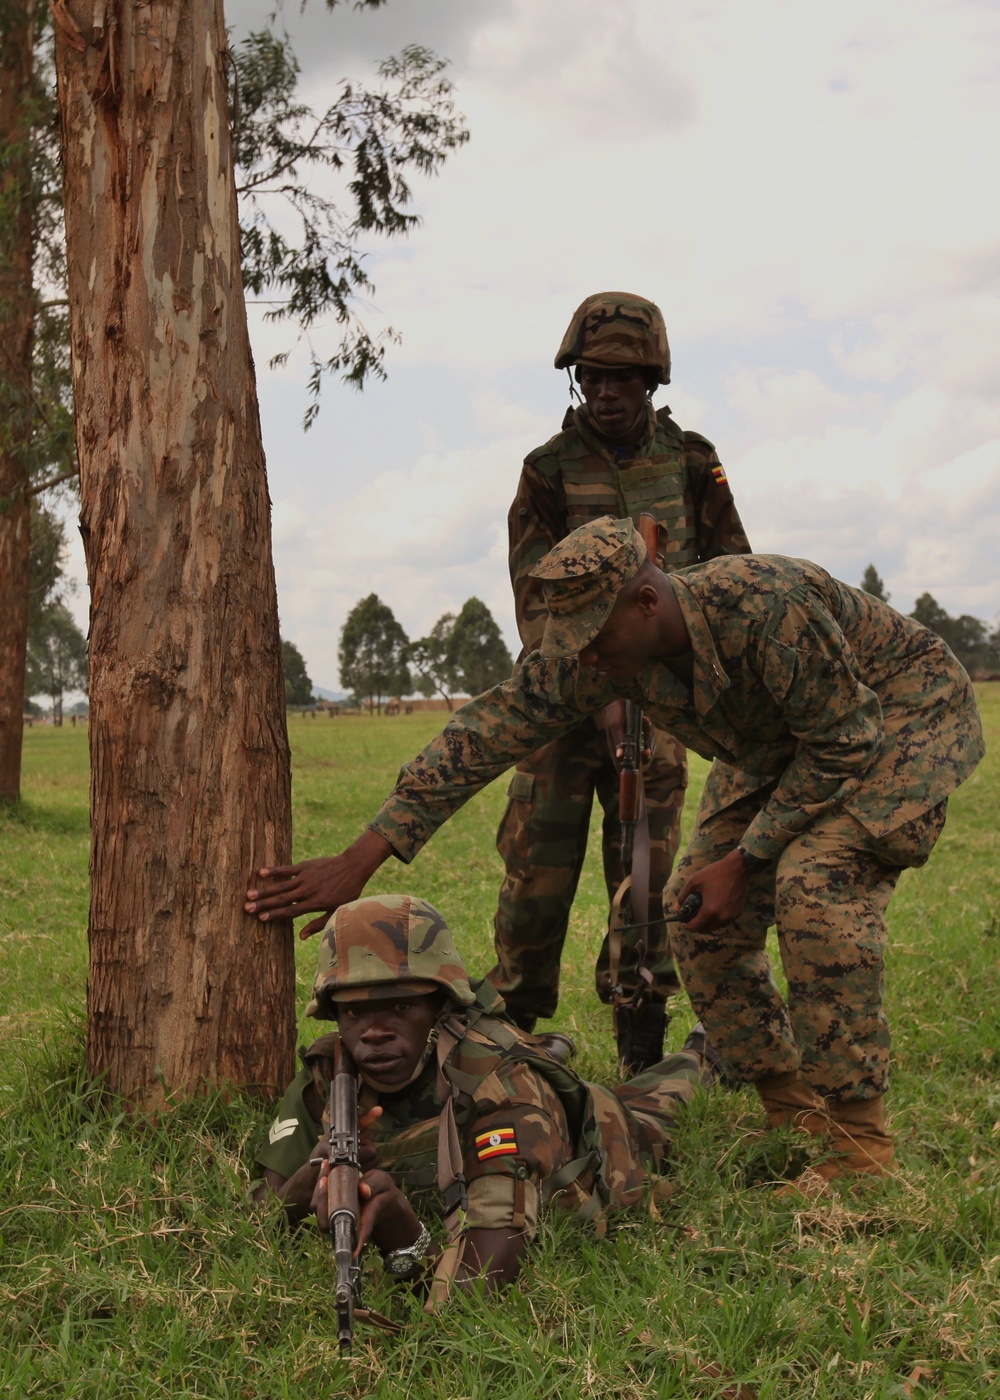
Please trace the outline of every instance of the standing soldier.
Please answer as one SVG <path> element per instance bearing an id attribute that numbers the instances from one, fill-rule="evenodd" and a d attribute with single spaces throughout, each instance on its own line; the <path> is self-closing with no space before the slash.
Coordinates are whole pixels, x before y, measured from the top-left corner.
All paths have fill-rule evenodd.
<path id="1" fill-rule="evenodd" d="M 657 519 L 662 566 L 669 571 L 724 555 L 750 552 L 723 468 L 711 443 L 697 433 L 681 431 L 666 407 L 654 411 L 651 400 L 658 385 L 670 382 L 670 355 L 663 315 L 653 302 L 626 293 L 605 292 L 587 298 L 574 314 L 554 362 L 557 369 L 573 367 L 584 402 L 568 410 L 561 432 L 527 456 L 509 518 L 509 563 L 523 656 L 539 645 L 547 616 L 540 581 L 530 573 L 548 551 L 577 526 L 606 515 L 637 519 L 644 511 Z M 622 882 L 617 773 L 612 754 L 622 735 L 624 705 L 619 702 L 517 765 L 496 842 L 506 868 L 495 918 L 496 967 L 488 974 L 517 1025 L 530 1032 L 539 1017 L 553 1017 L 557 1005 L 561 954 L 586 849 L 594 791 L 604 810 L 602 854 L 609 899 Z M 678 848 L 687 769 L 684 747 L 661 729 L 644 772 L 648 824 L 650 910 L 657 909 Z M 662 1058 L 666 999 L 678 990 L 664 923 L 640 931 L 652 985 L 643 1011 L 616 1010 L 618 1052 L 627 1071 L 635 1074 Z M 637 933 L 623 950 L 619 982 L 627 996 L 637 988 L 640 959 Z M 607 938 L 595 969 L 598 996 L 610 1000 Z"/>

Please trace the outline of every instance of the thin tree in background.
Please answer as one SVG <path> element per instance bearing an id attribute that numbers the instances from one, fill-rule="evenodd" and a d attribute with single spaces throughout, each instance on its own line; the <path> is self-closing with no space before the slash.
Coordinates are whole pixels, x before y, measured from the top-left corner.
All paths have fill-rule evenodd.
<path id="1" fill-rule="evenodd" d="M 51 39 L 46 6 L 29 0 L 0 0 L 0 599 L 0 798 L 15 801 L 19 798 L 31 564 L 32 501 L 41 489 L 65 480 L 75 471 L 70 425 L 66 310 L 60 281 L 56 224 L 60 189 L 54 104 L 46 85 L 52 71 Z"/>
<path id="2" fill-rule="evenodd" d="M 373 592 L 354 606 L 349 614 L 342 629 L 338 654 L 341 684 L 351 691 L 358 701 L 367 696 L 369 705 L 381 712 L 382 698 L 407 693 L 412 686 L 407 663 L 410 641 L 389 607 Z"/>
<path id="3" fill-rule="evenodd" d="M 889 602 L 890 594 L 885 590 L 885 586 L 873 563 L 869 563 L 866 568 L 860 586 L 862 590 L 882 601 Z"/>
<path id="4" fill-rule="evenodd" d="M 45 694 L 51 699 L 53 724 L 60 727 L 63 722 L 63 697 L 66 691 L 85 690 L 87 686 L 87 642 L 65 604 L 58 600 L 42 606 L 30 629 L 26 669 L 26 688 L 31 695 Z"/>
<path id="5" fill-rule="evenodd" d="M 409 663 L 415 674 L 416 689 L 428 699 L 439 693 L 444 700 L 449 711 L 453 710 L 452 696 L 458 692 L 460 685 L 451 655 L 450 646 L 455 620 L 455 614 L 446 613 L 436 622 L 428 635 L 412 643 L 408 655 Z"/>
<path id="6" fill-rule="evenodd" d="M 465 602 L 455 621 L 449 644 L 449 658 L 462 689 L 471 696 L 475 696 L 508 678 L 513 668 L 513 660 L 488 607 L 478 598 L 472 597 Z"/>
<path id="7" fill-rule="evenodd" d="M 242 913 L 240 895 L 253 871 L 290 859 L 290 773 L 266 478 L 241 279 L 234 169 L 227 110 L 227 41 L 221 0 L 133 5 L 125 0 L 55 0 L 81 521 L 91 593 L 90 727 L 92 815 L 88 1069 L 133 1102 L 146 1105 L 223 1080 L 275 1090 L 294 1073 L 294 970 L 290 922 L 262 923 Z"/>
<path id="8" fill-rule="evenodd" d="M 302 706 L 311 704 L 313 700 L 313 684 L 307 672 L 305 662 L 297 646 L 290 641 L 282 640 L 281 644 L 284 688 L 286 704 Z"/>

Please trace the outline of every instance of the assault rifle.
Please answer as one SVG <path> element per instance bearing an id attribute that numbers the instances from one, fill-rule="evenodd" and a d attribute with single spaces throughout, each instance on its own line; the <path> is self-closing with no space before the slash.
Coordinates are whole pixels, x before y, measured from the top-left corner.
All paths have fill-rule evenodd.
<path id="1" fill-rule="evenodd" d="M 619 772 L 619 809 L 621 833 L 621 861 L 626 878 L 633 874 L 633 862 L 638 858 L 640 866 L 636 876 L 644 875 L 644 879 L 633 880 L 631 887 L 631 902 L 633 910 L 643 921 L 648 913 L 648 844 L 637 852 L 635 848 L 636 831 L 645 814 L 641 764 L 644 750 L 644 717 L 642 707 L 634 702 L 626 701 L 625 728 Z M 638 531 L 646 546 L 648 557 L 655 562 L 658 555 L 658 527 L 655 518 L 646 512 L 639 516 Z"/>
<path id="2" fill-rule="evenodd" d="M 650 857 L 642 774 L 642 758 L 645 746 L 643 709 L 638 703 L 626 701 L 625 725 L 619 769 L 619 803 L 621 859 L 624 878 L 612 904 L 608 938 L 610 994 L 621 1063 L 633 1070 L 654 1062 L 662 1053 L 664 1010 L 648 1001 L 653 977 L 645 963 L 647 937 L 641 936 L 636 943 L 637 980 L 634 991 L 627 996 L 619 979 L 623 933 L 646 929 L 660 922 L 685 921 L 695 915 L 702 899 L 692 894 L 679 914 L 649 918 Z M 653 516 L 645 512 L 639 516 L 638 531 L 645 544 L 649 559 L 657 561 L 659 540 L 657 522 Z"/>
<path id="3" fill-rule="evenodd" d="M 621 935 L 626 930 L 649 926 L 649 849 L 642 775 L 642 756 L 645 749 L 643 707 L 632 701 L 626 701 L 625 723 L 619 767 L 619 805 L 621 860 L 624 878 L 613 902 L 609 930 L 609 961 L 610 999 L 615 1012 L 615 1022 L 621 1049 L 625 1048 L 630 1020 L 646 1001 L 646 987 L 641 982 L 631 997 L 627 999 L 619 981 L 619 967 L 622 949 Z M 656 560 L 658 548 L 658 526 L 652 514 L 644 513 L 639 516 L 638 529 L 651 559 Z M 649 972 L 643 966 L 646 942 L 642 938 L 637 949 L 640 974 Z"/>
<path id="4" fill-rule="evenodd" d="M 341 1041 L 337 1066 L 330 1085 L 329 1175 L 327 1185 L 329 1227 L 334 1253 L 338 1343 L 342 1351 L 349 1351 L 353 1340 L 355 1310 L 360 1301 L 360 1262 L 355 1258 L 360 1220 L 359 1183 L 360 1179 L 357 1069 Z"/>

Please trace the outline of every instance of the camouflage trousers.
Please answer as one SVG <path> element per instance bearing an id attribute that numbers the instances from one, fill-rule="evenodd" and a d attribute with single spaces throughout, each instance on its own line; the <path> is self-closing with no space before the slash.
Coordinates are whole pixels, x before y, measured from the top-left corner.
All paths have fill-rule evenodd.
<path id="1" fill-rule="evenodd" d="M 883 838 L 875 838 L 842 808 L 820 818 L 787 846 L 774 866 L 752 876 L 747 904 L 738 920 L 711 934 L 694 933 L 672 924 L 672 947 L 687 993 L 712 1042 L 732 1070 L 747 1082 L 798 1068 L 820 1096 L 859 1101 L 881 1095 L 887 1086 L 890 1034 L 883 1006 L 886 909 L 902 868 L 924 863 L 945 822 L 945 802 Z M 768 795 L 765 790 L 701 822 L 664 892 L 665 907 L 676 908 L 678 893 L 692 873 L 731 852 Z M 764 942 L 770 925 L 775 924 L 788 990 L 787 1004 L 774 982 Z"/>
<path id="2" fill-rule="evenodd" d="M 603 1176 L 610 1193 L 609 1210 L 629 1207 L 638 1199 L 651 1171 L 658 1174 L 666 1168 L 679 1110 L 692 1099 L 702 1079 L 701 1063 L 694 1056 L 681 1052 L 669 1056 L 640 1075 L 612 1089 L 592 1083 L 588 1085 L 592 1095 L 594 1112 L 604 1154 Z M 570 1208 L 585 1205 L 585 1196 L 574 1182 L 574 1189 L 556 1202 Z"/>
<path id="3" fill-rule="evenodd" d="M 506 1001 L 508 1012 L 519 1024 L 554 1015 L 557 1006 L 560 964 L 571 909 L 585 857 L 595 791 L 604 811 L 602 852 L 609 903 L 622 880 L 617 773 L 604 732 L 589 720 L 520 763 L 512 775 L 507 808 L 498 830 L 497 845 L 506 869 L 495 918 L 495 945 L 498 962 L 487 976 Z M 656 911 L 677 850 L 687 771 L 685 749 L 667 733 L 657 730 L 654 753 L 644 775 L 650 842 L 650 911 Z M 645 937 L 645 964 L 653 974 L 653 993 L 663 1000 L 679 990 L 664 923 L 633 934 L 622 954 L 619 980 L 627 992 L 637 983 L 637 943 Z M 596 972 L 597 993 L 606 1001 L 609 990 L 606 942 L 599 956 Z"/>

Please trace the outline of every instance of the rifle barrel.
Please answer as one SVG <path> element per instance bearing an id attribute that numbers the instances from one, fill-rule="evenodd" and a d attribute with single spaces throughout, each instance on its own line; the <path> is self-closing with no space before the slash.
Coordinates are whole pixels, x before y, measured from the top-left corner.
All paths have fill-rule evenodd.
<path id="1" fill-rule="evenodd" d="M 342 1350 L 349 1350 L 353 1342 L 354 1316 L 360 1272 L 353 1255 L 357 1244 L 360 1215 L 359 1181 L 360 1177 L 356 1070 L 342 1045 L 340 1060 L 330 1088 L 329 1172 L 327 1194 L 330 1233 L 334 1252 L 338 1342 Z"/>

